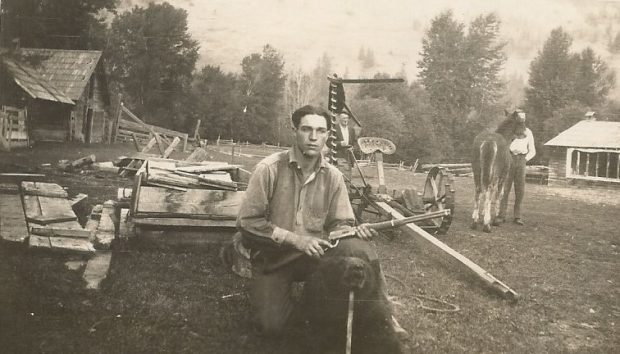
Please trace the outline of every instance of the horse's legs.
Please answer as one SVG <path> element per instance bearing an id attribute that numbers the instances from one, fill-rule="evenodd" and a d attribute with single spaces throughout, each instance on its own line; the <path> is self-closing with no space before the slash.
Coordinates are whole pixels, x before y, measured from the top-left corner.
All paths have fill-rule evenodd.
<path id="1" fill-rule="evenodd" d="M 481 189 L 480 187 L 476 185 L 475 187 L 474 206 L 473 212 L 472 215 L 472 221 L 471 228 L 475 230 L 477 227 L 478 222 L 479 224 L 479 212 L 480 202 L 479 198 L 481 197 Z"/>
<path id="2" fill-rule="evenodd" d="M 483 231 L 486 232 L 491 232 L 491 212 L 492 194 L 493 196 L 492 189 L 492 184 L 486 187 L 484 193 L 484 202 L 483 209 L 484 207 L 483 216 Z"/>
<path id="3" fill-rule="evenodd" d="M 505 182 L 503 178 L 499 183 L 499 189 L 497 194 L 495 198 L 494 199 L 494 206 L 491 208 L 494 210 L 493 215 L 493 226 L 498 226 L 502 223 L 502 219 L 499 215 L 500 210 L 501 206 L 501 202 L 503 199 L 505 188 Z"/>

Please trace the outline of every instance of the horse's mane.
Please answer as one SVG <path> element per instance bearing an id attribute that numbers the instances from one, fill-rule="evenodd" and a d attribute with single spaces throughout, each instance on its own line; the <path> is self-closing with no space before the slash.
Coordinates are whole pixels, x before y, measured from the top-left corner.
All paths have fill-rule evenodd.
<path id="1" fill-rule="evenodd" d="M 496 130 L 496 133 L 498 133 L 508 139 L 511 139 L 514 131 L 515 125 L 515 123 L 514 114 L 510 114 L 512 115 L 507 116 L 499 125 Z"/>
<path id="2" fill-rule="evenodd" d="M 496 130 L 496 133 L 500 134 L 508 140 L 512 140 L 513 136 L 521 136 L 525 131 L 525 123 L 519 123 L 516 118 L 517 112 L 508 115 L 499 125 Z"/>

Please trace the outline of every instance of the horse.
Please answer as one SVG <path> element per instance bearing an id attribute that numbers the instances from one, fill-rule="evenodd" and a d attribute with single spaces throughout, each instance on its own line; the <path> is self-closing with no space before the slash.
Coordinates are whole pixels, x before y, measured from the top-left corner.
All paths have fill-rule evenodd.
<path id="1" fill-rule="evenodd" d="M 495 132 L 482 132 L 475 137 L 472 150 L 472 165 L 475 187 L 474 209 L 472 215 L 472 229 L 476 229 L 482 216 L 484 232 L 491 232 L 491 224 L 498 226 L 496 219 L 499 211 L 499 205 L 505 190 L 504 185 L 510 172 L 512 161 L 509 145 L 513 138 L 525 129 L 524 121 L 519 116 L 520 109 L 511 113 L 504 111 L 506 117 L 499 125 Z"/>

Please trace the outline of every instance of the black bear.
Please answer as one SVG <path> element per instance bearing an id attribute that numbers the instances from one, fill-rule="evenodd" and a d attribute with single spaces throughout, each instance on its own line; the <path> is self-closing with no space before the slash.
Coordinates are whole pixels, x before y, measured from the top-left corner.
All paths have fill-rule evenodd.
<path id="1" fill-rule="evenodd" d="M 328 252 L 319 262 L 317 269 L 306 281 L 302 302 L 302 307 L 310 329 L 310 339 L 308 349 L 315 353 L 344 353 L 346 344 L 349 291 L 354 290 L 354 311 L 352 331 L 352 353 L 364 354 L 385 353 L 401 353 L 401 348 L 392 324 L 390 308 L 381 286 L 378 271 L 362 256 L 358 257 L 342 256 L 330 256 Z"/>

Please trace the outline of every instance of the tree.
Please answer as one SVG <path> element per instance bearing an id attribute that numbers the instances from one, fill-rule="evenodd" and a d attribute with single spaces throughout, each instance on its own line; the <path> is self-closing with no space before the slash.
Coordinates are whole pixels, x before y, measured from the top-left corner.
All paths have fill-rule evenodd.
<path id="1" fill-rule="evenodd" d="M 505 43 L 499 41 L 499 20 L 492 14 L 475 18 L 470 25 L 466 36 L 464 24 L 455 21 L 451 11 L 446 11 L 432 20 L 430 29 L 426 32 L 423 42 L 422 59 L 417 63 L 420 70 L 419 76 L 428 94 L 433 114 L 434 129 L 438 137 L 444 136 L 444 142 L 448 145 L 444 151 L 452 151 L 452 155 L 465 153 L 479 128 L 489 120 L 488 116 L 494 113 L 503 85 L 498 75 L 505 61 L 503 50 Z"/>
<path id="2" fill-rule="evenodd" d="M 538 55 L 530 65 L 529 86 L 526 90 L 526 109 L 529 113 L 530 127 L 537 138 L 537 144 L 541 144 L 554 136 L 557 132 L 558 127 L 568 127 L 575 122 L 574 117 L 582 118 L 585 111 L 593 109 L 604 104 L 607 96 L 615 84 L 615 75 L 601 59 L 594 52 L 591 48 L 587 48 L 578 54 L 569 52 L 572 41 L 571 36 L 560 27 L 553 30 Z"/>
<path id="3" fill-rule="evenodd" d="M 503 49 L 507 43 L 498 40 L 500 22 L 494 14 L 490 14 L 485 16 L 480 16 L 474 19 L 470 25 L 464 46 L 464 57 L 467 61 L 467 81 L 471 83 L 469 94 L 470 105 L 478 108 L 478 111 L 482 111 L 484 107 L 490 104 L 494 104 L 499 99 L 504 87 L 499 75 L 506 58 Z"/>
<path id="4" fill-rule="evenodd" d="M 135 7 L 130 11 L 119 15 L 113 20 L 110 31 L 109 53 L 107 58 L 111 79 L 125 95 L 124 99 L 135 113 L 153 123 L 174 128 L 185 126 L 187 99 L 191 83 L 192 75 L 198 56 L 198 42 L 192 39 L 187 30 L 187 11 L 175 8 L 167 3 L 159 4 L 149 3 L 148 8 Z"/>
<path id="5" fill-rule="evenodd" d="M 358 112 L 359 118 L 363 126 L 362 135 L 387 138 L 393 141 L 397 147 L 396 154 L 391 158 L 412 163 L 417 159 L 424 162 L 439 161 L 447 154 L 439 143 L 432 122 L 431 110 L 427 94 L 419 84 L 415 83 L 410 86 L 406 84 L 374 84 L 362 84 L 352 105 L 353 112 Z M 373 78 L 391 78 L 385 74 L 377 74 Z"/>
<path id="6" fill-rule="evenodd" d="M 243 91 L 242 101 L 244 106 L 244 113 L 242 117 L 242 122 L 244 129 L 240 130 L 238 139 L 249 140 L 255 142 L 275 142 L 279 135 L 279 121 L 278 117 L 282 114 L 280 108 L 285 79 L 283 72 L 284 61 L 276 49 L 268 45 L 264 45 L 262 54 L 254 53 L 242 59 L 241 87 Z"/>
<path id="7" fill-rule="evenodd" d="M 0 33 L 0 46 L 10 46 L 11 41 L 19 38 L 19 44 L 25 47 L 71 49 L 103 49 L 105 42 L 105 26 L 104 17 L 100 15 L 101 10 L 114 11 L 119 0 L 2 0 L 0 10 L 2 14 L 2 29 Z"/>
<path id="8" fill-rule="evenodd" d="M 550 117 L 553 111 L 566 105 L 574 96 L 574 88 L 575 58 L 570 54 L 569 50 L 573 39 L 560 27 L 553 30 L 549 38 L 545 43 L 542 50 L 530 65 L 530 69 L 529 88 L 526 89 L 526 105 L 533 116 L 539 118 L 536 122 L 536 128 L 542 130 L 542 120 L 546 117 Z"/>
<path id="9" fill-rule="evenodd" d="M 588 47 L 581 52 L 577 59 L 577 66 L 575 75 L 574 90 L 574 99 L 587 106 L 591 107 L 602 104 L 613 87 L 615 83 L 615 74 L 600 57 L 596 55 L 592 49 Z"/>
<path id="10" fill-rule="evenodd" d="M 242 109 L 240 101 L 240 94 L 237 76 L 235 74 L 222 72 L 219 67 L 209 66 L 205 66 L 194 78 L 192 89 L 192 94 L 194 105 L 194 116 L 201 120 L 202 131 L 205 132 L 200 136 L 210 139 L 215 139 L 219 136 L 223 136 L 227 138 L 235 136 L 235 129 L 240 129 L 235 124 L 242 113 Z"/>

